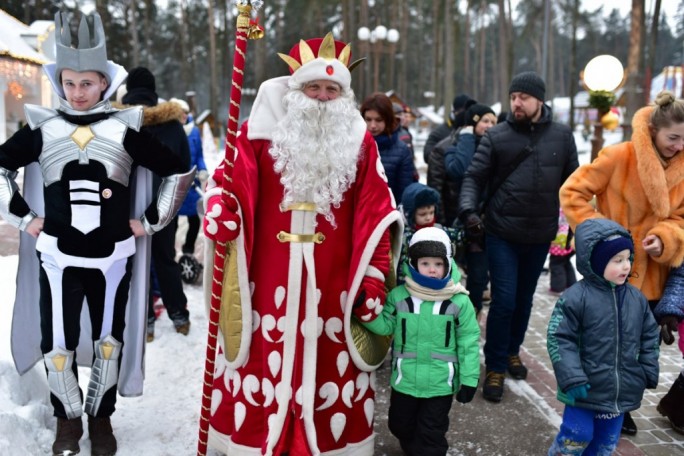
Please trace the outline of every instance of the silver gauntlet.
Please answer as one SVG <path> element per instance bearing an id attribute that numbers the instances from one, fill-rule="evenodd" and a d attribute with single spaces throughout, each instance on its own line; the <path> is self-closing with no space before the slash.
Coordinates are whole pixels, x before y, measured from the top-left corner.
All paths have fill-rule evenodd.
<path id="1" fill-rule="evenodd" d="M 163 178 L 157 197 L 157 205 L 158 221 L 154 224 L 150 223 L 145 215 L 141 216 L 141 222 L 147 234 L 151 235 L 161 230 L 171 222 L 180 208 L 195 177 L 196 165 L 191 170 L 184 174 L 176 174 Z"/>
<path id="2" fill-rule="evenodd" d="M 35 212 L 31 211 L 23 217 L 20 217 L 11 213 L 9 208 L 12 198 L 18 191 L 18 187 L 15 181 L 17 175 L 17 171 L 11 171 L 0 166 L 0 215 L 11 225 L 23 231 L 25 230 L 27 226 L 37 215 Z"/>

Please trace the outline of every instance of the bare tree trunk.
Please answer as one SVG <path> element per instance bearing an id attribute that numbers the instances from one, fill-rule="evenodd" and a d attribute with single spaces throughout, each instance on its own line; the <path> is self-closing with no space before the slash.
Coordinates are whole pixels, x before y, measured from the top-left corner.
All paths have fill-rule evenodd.
<path id="1" fill-rule="evenodd" d="M 155 53 L 152 52 L 154 39 L 153 34 L 152 19 L 151 15 L 154 5 L 154 0 L 145 0 L 145 12 L 143 17 L 145 34 L 145 43 L 146 55 L 145 61 L 148 68 L 155 68 Z"/>
<path id="2" fill-rule="evenodd" d="M 214 10 L 214 0 L 208 0 L 208 9 L 207 9 L 209 33 L 210 57 L 209 61 L 210 65 L 210 94 L 209 99 L 210 107 L 210 111 L 216 116 L 218 109 L 217 101 L 219 92 L 217 70 L 217 63 L 216 59 L 217 55 L 216 42 L 215 17 Z"/>
<path id="3" fill-rule="evenodd" d="M 655 68 L 655 58 L 657 46 L 659 28 L 661 5 L 661 0 L 656 0 L 652 21 L 650 41 L 649 48 L 648 63 L 646 67 L 645 96 L 645 105 L 650 101 L 651 83 Z"/>
<path id="4" fill-rule="evenodd" d="M 551 104 L 553 107 L 553 99 L 557 96 L 556 81 L 554 71 L 555 41 L 553 27 L 550 26 L 553 19 L 553 13 L 549 5 L 548 19 L 547 26 L 548 30 L 547 65 L 545 71 L 546 72 L 545 79 L 547 87 L 546 94 L 547 100 L 551 100 Z"/>
<path id="5" fill-rule="evenodd" d="M 511 61 L 512 54 L 511 53 L 512 45 L 510 15 L 510 0 L 509 3 L 509 14 L 507 14 L 505 0 L 498 0 L 499 16 L 499 35 L 498 46 L 499 50 L 498 81 L 499 93 L 498 100 L 501 104 L 502 111 L 505 110 L 508 103 L 508 86 L 510 81 Z"/>
<path id="6" fill-rule="evenodd" d="M 409 26 L 409 14 L 407 2 L 400 2 L 398 7 L 401 11 L 400 18 L 401 23 L 400 30 L 401 39 L 400 40 L 400 52 L 402 56 L 399 67 L 398 76 L 399 77 L 398 84 L 398 89 L 402 96 L 408 96 L 407 81 L 407 63 L 409 54 Z"/>
<path id="7" fill-rule="evenodd" d="M 433 71 L 430 72 L 430 87 L 434 88 L 436 95 L 436 100 L 442 105 L 444 105 L 444 95 L 442 85 L 438 83 L 438 73 L 441 73 L 443 69 L 439 67 L 440 63 L 440 58 L 439 47 L 440 39 L 439 26 L 442 22 L 442 18 L 439 17 L 440 4 L 439 0 L 433 0 L 432 4 L 433 46 L 432 58 L 433 60 Z"/>
<path id="8" fill-rule="evenodd" d="M 369 57 L 370 46 L 368 41 L 360 41 L 360 54 L 367 58 L 366 60 L 359 69 L 362 73 L 360 75 L 361 81 L 359 99 L 361 102 L 371 91 L 370 74 L 370 70 L 372 59 L 371 55 Z M 368 5 L 367 0 L 361 0 L 360 11 L 359 25 L 371 29 L 369 21 Z"/>
<path id="9" fill-rule="evenodd" d="M 444 98 L 448 107 L 448 101 L 454 98 L 454 58 L 453 45 L 454 41 L 453 30 L 453 24 L 451 6 L 451 0 L 445 0 L 444 3 L 444 50 L 444 67 L 443 88 Z"/>
<path id="10" fill-rule="evenodd" d="M 477 101 L 485 96 L 485 64 L 486 46 L 485 21 L 487 6 L 486 0 L 481 0 L 480 5 L 480 9 L 478 15 L 478 25 L 479 29 L 477 45 L 478 61 L 478 69 L 476 81 L 476 85 L 477 89 L 474 97 Z"/>
<path id="11" fill-rule="evenodd" d="M 464 92 L 472 96 L 473 88 L 470 64 L 470 52 L 471 32 L 470 13 L 472 6 L 472 0 L 468 0 L 466 10 L 464 37 L 462 49 L 464 53 L 463 58 L 463 66 Z"/>
<path id="12" fill-rule="evenodd" d="M 183 84 L 183 91 L 189 90 L 190 86 L 190 61 L 192 57 L 188 48 L 188 38 L 187 9 L 186 0 L 180 0 L 179 4 L 180 14 L 180 22 L 179 26 L 181 51 L 181 77 Z"/>
<path id="13" fill-rule="evenodd" d="M 132 49 L 132 66 L 136 67 L 140 65 L 140 47 L 138 31 L 137 18 L 137 11 L 136 4 L 135 0 L 128 0 L 128 16 L 130 20 L 130 24 L 129 31 L 131 37 Z"/>
<path id="14" fill-rule="evenodd" d="M 631 122 L 633 114 L 643 105 L 643 95 L 642 78 L 640 73 L 642 46 L 642 33 L 644 21 L 644 0 L 632 0 L 631 23 L 629 48 L 627 69 L 626 98 L 626 107 L 624 131 L 624 139 L 628 140 L 631 136 L 632 131 L 631 126 Z"/>
<path id="15" fill-rule="evenodd" d="M 575 95 L 577 91 L 577 78 L 574 76 L 578 73 L 577 68 L 577 33 L 579 14 L 579 6 L 580 0 L 574 0 L 572 15 L 572 36 L 571 45 L 570 68 L 570 87 L 569 91 L 570 97 L 570 119 L 569 119 L 571 130 L 575 131 L 575 118 L 574 114 L 575 112 Z"/>

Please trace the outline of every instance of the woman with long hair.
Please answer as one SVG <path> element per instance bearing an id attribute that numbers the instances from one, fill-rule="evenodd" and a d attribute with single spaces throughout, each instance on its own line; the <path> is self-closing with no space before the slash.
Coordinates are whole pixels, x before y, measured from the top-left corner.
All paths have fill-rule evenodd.
<path id="1" fill-rule="evenodd" d="M 404 189 L 412 183 L 417 181 L 418 176 L 414 165 L 411 151 L 405 143 L 399 139 L 399 121 L 395 116 L 391 100 L 384 93 L 376 92 L 365 99 L 360 109 L 369 131 L 373 136 L 377 144 L 381 161 L 385 170 L 389 186 L 396 202 L 400 202 Z"/>

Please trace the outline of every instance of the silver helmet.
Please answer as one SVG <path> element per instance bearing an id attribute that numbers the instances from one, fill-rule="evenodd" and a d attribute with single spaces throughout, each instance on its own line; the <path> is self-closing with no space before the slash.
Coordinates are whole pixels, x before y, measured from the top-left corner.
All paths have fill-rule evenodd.
<path id="1" fill-rule="evenodd" d="M 78 48 L 72 47 L 72 39 L 67 14 L 58 11 L 55 16 L 56 67 L 55 76 L 58 81 L 63 69 L 70 69 L 78 72 L 93 71 L 101 73 L 107 80 L 109 86 L 112 82 L 108 69 L 107 56 L 104 31 L 101 19 L 97 12 L 90 15 L 82 15 L 78 31 Z"/>

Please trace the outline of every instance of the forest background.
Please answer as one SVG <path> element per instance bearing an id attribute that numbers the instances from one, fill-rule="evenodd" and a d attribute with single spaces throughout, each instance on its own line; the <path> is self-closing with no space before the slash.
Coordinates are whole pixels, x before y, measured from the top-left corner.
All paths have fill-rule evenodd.
<path id="1" fill-rule="evenodd" d="M 249 107 L 260 83 L 269 78 L 286 74 L 287 66 L 276 57 L 277 52 L 288 53 L 291 46 L 300 39 L 321 36 L 332 30 L 338 39 L 352 44 L 352 60 L 362 57 L 368 58 L 355 72 L 353 86 L 359 100 L 374 91 L 394 91 L 410 106 L 435 105 L 449 106 L 455 94 L 464 92 L 483 103 L 507 105 L 507 88 L 512 75 L 524 70 L 533 70 L 543 75 L 547 83 L 547 99 L 575 94 L 582 89 L 580 71 L 593 56 L 607 53 L 616 56 L 626 68 L 624 101 L 628 116 L 645 103 L 651 75 L 658 74 L 665 65 L 684 66 L 684 0 L 622 0 L 632 6 L 625 15 L 616 9 L 605 11 L 600 2 L 585 0 L 321 0 L 265 0 L 257 18 L 266 31 L 264 39 L 249 42 L 243 101 Z M 52 20 L 56 11 L 97 10 L 103 18 L 109 58 L 129 69 L 139 65 L 149 67 L 157 78 L 157 90 L 161 97 L 184 97 L 187 92 L 194 92 L 195 111 L 208 109 L 224 124 L 227 111 L 235 35 L 235 0 L 3 0 L 3 9 L 27 24 L 39 19 Z M 358 29 L 364 26 L 372 30 L 379 24 L 399 31 L 399 42 L 378 41 L 373 43 L 357 39 Z M 674 18 L 666 15 L 674 10 Z"/>

